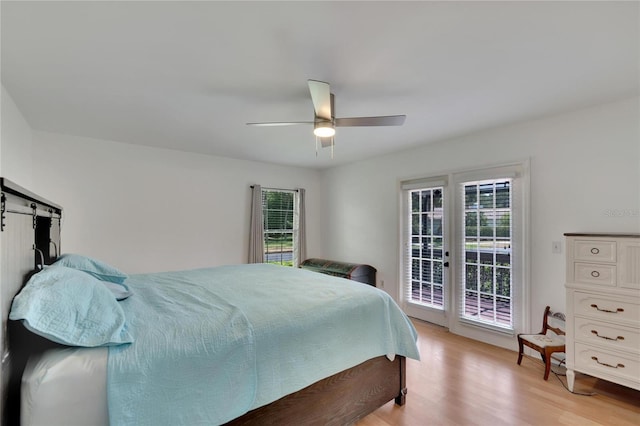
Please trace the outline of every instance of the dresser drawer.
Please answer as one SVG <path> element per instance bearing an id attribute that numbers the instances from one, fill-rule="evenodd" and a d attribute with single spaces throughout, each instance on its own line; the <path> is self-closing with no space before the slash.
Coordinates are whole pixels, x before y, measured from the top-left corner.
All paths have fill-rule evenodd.
<path id="1" fill-rule="evenodd" d="M 616 265 L 586 263 L 574 263 L 574 276 L 575 282 L 580 283 L 591 284 L 615 287 L 616 285 Z"/>
<path id="2" fill-rule="evenodd" d="M 619 298 L 596 295 L 577 291 L 573 295 L 574 311 L 575 316 L 585 316 L 594 319 L 600 319 L 625 325 L 637 326 L 640 321 L 640 306 L 637 300 L 631 298 L 624 300 Z"/>
<path id="3" fill-rule="evenodd" d="M 602 375 L 615 377 L 636 383 L 640 382 L 640 357 L 638 356 L 611 351 L 579 343 L 575 343 L 575 365 L 577 370 L 597 376 Z"/>
<path id="4" fill-rule="evenodd" d="M 592 240 L 575 239 L 574 242 L 574 260 L 578 261 L 597 262 L 616 262 L 616 241 Z"/>
<path id="5" fill-rule="evenodd" d="M 580 317 L 576 317 L 574 323 L 574 331 L 575 339 L 587 343 L 616 350 L 627 350 L 640 354 L 640 330 L 637 328 L 627 327 L 615 324 L 598 321 Z"/>

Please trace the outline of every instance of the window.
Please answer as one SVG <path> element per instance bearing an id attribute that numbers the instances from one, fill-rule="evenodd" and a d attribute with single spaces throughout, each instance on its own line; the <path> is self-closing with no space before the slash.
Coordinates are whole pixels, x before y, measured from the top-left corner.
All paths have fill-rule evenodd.
<path id="1" fill-rule="evenodd" d="M 296 231 L 294 227 L 295 208 L 296 204 L 295 199 L 296 192 L 292 190 L 280 190 L 262 189 L 262 196 L 263 221 L 264 231 L 264 259 L 265 263 L 272 263 L 289 266 L 293 266 L 294 262 L 294 234 Z"/>

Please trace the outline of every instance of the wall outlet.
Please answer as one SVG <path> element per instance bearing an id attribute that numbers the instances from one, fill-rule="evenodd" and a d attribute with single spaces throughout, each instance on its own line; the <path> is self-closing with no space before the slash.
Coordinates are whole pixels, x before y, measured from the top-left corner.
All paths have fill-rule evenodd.
<path id="1" fill-rule="evenodd" d="M 384 280 L 380 280 L 380 287 L 383 288 L 384 286 Z"/>
<path id="2" fill-rule="evenodd" d="M 560 241 L 553 241 L 552 244 L 552 253 L 554 253 L 558 254 L 562 252 L 562 246 Z"/>

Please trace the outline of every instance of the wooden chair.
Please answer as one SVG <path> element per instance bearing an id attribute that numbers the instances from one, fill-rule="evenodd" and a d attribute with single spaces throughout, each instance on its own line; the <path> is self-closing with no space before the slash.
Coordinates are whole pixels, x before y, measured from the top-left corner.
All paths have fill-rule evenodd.
<path id="1" fill-rule="evenodd" d="M 551 354 L 557 352 L 565 352 L 565 332 L 558 327 L 551 326 L 547 323 L 550 316 L 564 320 L 564 314 L 551 312 L 549 305 L 545 309 L 543 317 L 543 327 L 541 332 L 537 334 L 518 334 L 517 336 L 519 347 L 519 354 L 517 364 L 520 365 L 524 352 L 524 346 L 529 347 L 539 352 L 545 365 L 545 369 L 544 380 L 547 380 L 551 369 Z M 549 330 L 556 334 L 546 334 Z"/>

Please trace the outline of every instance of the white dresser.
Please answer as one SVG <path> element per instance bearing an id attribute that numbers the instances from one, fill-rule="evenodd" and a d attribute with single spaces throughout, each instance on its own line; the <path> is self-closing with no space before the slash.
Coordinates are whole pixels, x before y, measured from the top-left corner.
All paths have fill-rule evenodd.
<path id="1" fill-rule="evenodd" d="M 640 234 L 596 234 L 566 233 L 567 264 L 566 269 L 566 356 L 568 389 L 573 390 L 576 371 L 640 390 Z"/>

